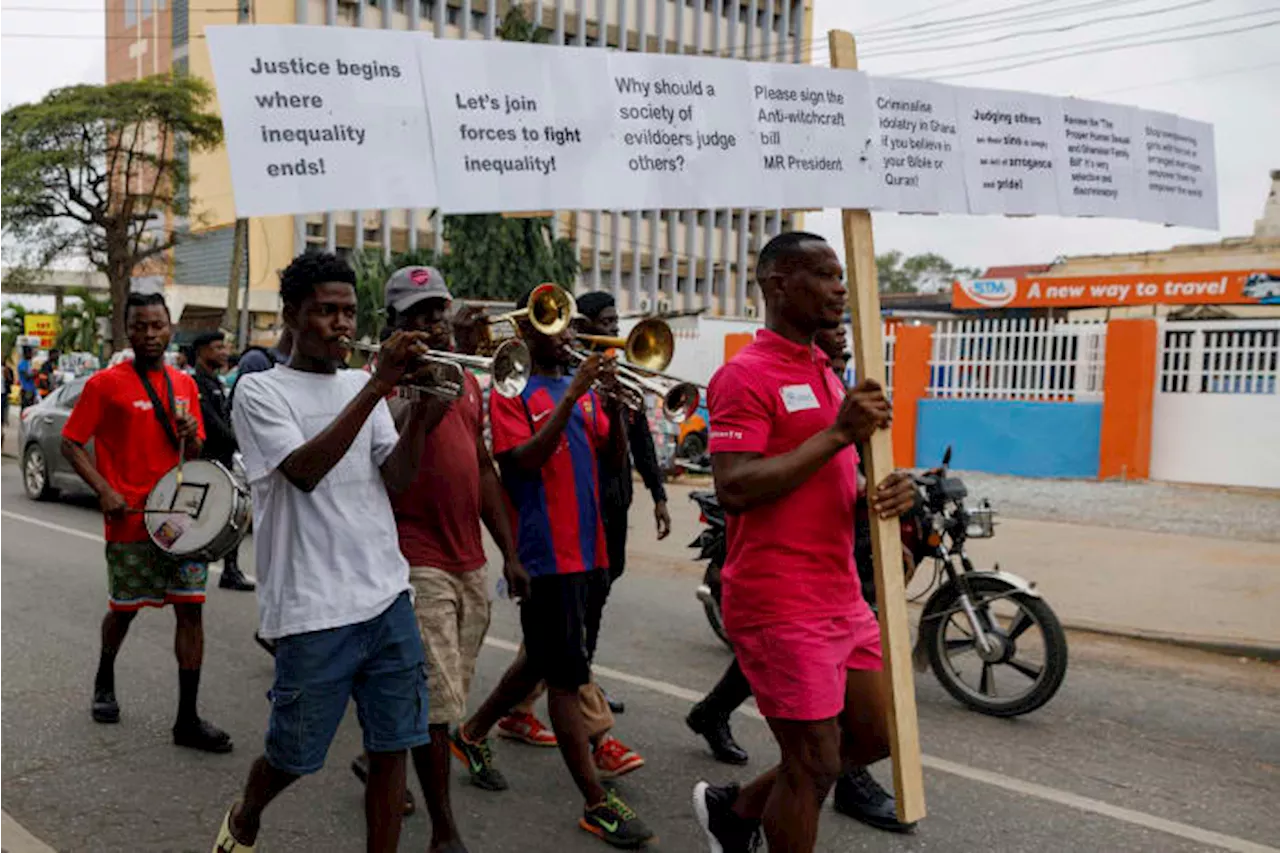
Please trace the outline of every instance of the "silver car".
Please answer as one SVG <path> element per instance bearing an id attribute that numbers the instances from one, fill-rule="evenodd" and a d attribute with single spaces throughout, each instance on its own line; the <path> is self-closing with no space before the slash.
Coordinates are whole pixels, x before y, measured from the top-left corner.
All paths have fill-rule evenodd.
<path id="1" fill-rule="evenodd" d="M 92 493 L 88 485 L 74 470 L 61 452 L 62 430 L 89 377 L 75 378 L 56 389 L 40 402 L 21 412 L 18 438 L 24 485 L 27 496 L 34 500 L 49 500 L 57 497 L 60 492 Z M 92 441 L 88 449 L 92 455 Z"/>

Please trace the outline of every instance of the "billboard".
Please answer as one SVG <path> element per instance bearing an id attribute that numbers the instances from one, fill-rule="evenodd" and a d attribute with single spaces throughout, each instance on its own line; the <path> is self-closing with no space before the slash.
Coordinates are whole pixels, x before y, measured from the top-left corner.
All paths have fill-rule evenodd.
<path id="1" fill-rule="evenodd" d="M 56 315 L 46 314 L 26 314 L 24 318 L 24 331 L 26 335 L 40 338 L 39 347 L 46 350 L 54 348 L 59 330 L 59 319 Z"/>
<path id="2" fill-rule="evenodd" d="M 1112 307 L 1157 304 L 1280 304 L 1280 269 L 1248 269 L 1248 270 L 1057 277 L 1039 276 L 1023 278 L 959 280 L 953 283 L 952 308 L 958 310 L 974 310 L 1000 308 Z"/>

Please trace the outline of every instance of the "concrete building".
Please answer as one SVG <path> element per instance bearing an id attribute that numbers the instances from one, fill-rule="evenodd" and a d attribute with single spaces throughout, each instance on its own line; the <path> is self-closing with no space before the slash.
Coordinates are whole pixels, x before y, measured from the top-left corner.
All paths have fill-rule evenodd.
<path id="1" fill-rule="evenodd" d="M 580 289 L 605 289 L 617 294 L 622 310 L 643 311 L 705 307 L 713 315 L 758 316 L 761 306 L 753 277 L 755 253 L 774 233 L 799 227 L 800 213 L 782 210 L 715 209 L 556 212 L 557 232 L 574 240 L 582 268 Z M 329 25 L 426 31 L 438 38 L 492 39 L 509 0 L 198 0 L 106 0 L 106 65 L 108 82 L 178 69 L 213 81 L 203 30 L 208 25 L 237 23 Z M 812 45 L 812 0 L 531 0 L 523 5 L 552 34 L 551 43 L 647 52 L 697 54 L 796 63 L 807 63 Z M 375 247 L 386 254 L 417 248 L 444 249 L 439 217 L 426 210 L 351 210 L 318 215 L 263 217 L 249 221 L 246 275 L 251 290 L 276 290 L 276 273 L 298 253 L 312 246 L 342 253 Z M 191 237 L 175 250 L 168 271 L 174 289 L 221 288 L 223 305 L 230 271 L 235 217 L 227 156 L 221 151 L 191 156 L 193 211 Z M 254 338 L 268 332 L 276 322 L 272 312 L 258 312 L 253 315 Z"/>

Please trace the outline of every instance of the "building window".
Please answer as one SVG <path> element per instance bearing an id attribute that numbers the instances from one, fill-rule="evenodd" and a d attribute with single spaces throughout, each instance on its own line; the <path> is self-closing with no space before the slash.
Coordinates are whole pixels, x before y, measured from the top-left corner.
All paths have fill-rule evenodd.
<path id="1" fill-rule="evenodd" d="M 450 25 L 457 26 L 460 16 L 460 10 L 451 6 L 447 8 L 446 16 L 447 22 Z"/>
<path id="2" fill-rule="evenodd" d="M 131 28 L 137 25 L 138 20 L 137 15 L 137 9 L 136 0 L 125 0 L 124 7 L 124 24 L 125 28 Z"/>
<path id="3" fill-rule="evenodd" d="M 421 18 L 428 19 L 433 18 L 436 4 L 434 0 L 419 0 L 419 13 Z"/>

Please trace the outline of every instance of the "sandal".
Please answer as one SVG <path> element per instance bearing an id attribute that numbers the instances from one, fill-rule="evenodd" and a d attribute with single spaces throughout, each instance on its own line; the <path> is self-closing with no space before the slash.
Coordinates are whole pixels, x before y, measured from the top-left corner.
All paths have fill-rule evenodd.
<path id="1" fill-rule="evenodd" d="M 246 845 L 235 839 L 231 832 L 230 822 L 233 806 L 226 814 L 213 848 L 212 853 L 254 853 L 256 845 Z"/>

